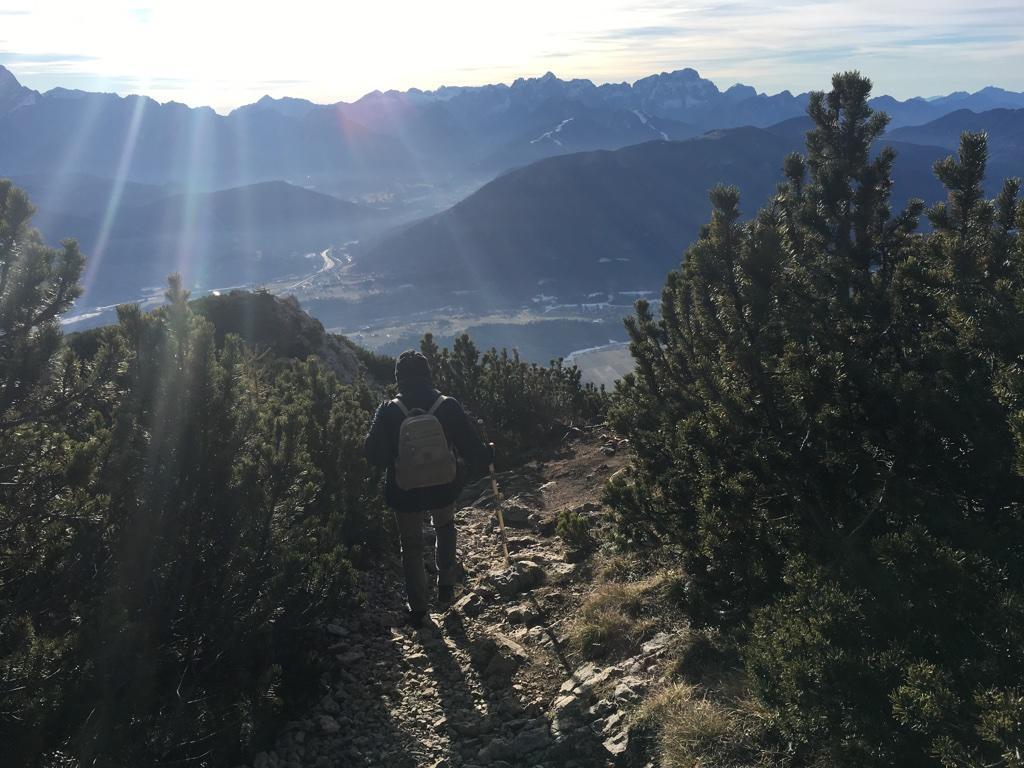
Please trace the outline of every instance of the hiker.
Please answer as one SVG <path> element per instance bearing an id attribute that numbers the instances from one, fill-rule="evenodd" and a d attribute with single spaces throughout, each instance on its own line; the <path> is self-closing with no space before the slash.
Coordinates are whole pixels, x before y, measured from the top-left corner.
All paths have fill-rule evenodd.
<path id="1" fill-rule="evenodd" d="M 436 534 L 436 562 L 438 573 L 438 599 L 443 606 L 453 602 L 457 570 L 454 504 L 464 485 L 464 472 L 455 459 L 460 458 L 474 471 L 485 471 L 493 461 L 493 445 L 484 444 L 459 401 L 441 394 L 434 388 L 428 361 L 421 353 L 410 350 L 400 354 L 394 370 L 399 393 L 395 399 L 382 403 L 377 410 L 364 443 L 365 456 L 372 465 L 386 468 L 385 499 L 394 512 L 399 532 L 409 611 L 408 620 L 411 625 L 420 626 L 427 612 L 428 590 L 423 554 L 424 544 L 422 526 L 425 512 L 431 515 Z"/>

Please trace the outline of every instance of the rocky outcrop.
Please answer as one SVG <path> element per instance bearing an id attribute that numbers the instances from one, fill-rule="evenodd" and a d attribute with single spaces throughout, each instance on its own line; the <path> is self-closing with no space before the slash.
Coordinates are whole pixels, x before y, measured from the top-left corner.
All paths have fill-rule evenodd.
<path id="1" fill-rule="evenodd" d="M 322 324 L 303 310 L 294 297 L 280 298 L 266 292 L 252 292 L 237 290 L 221 295 L 207 296 L 192 302 L 193 310 L 213 322 L 218 344 L 222 344 L 225 337 L 230 334 L 238 335 L 259 353 L 268 350 L 276 357 L 303 360 L 311 355 L 316 357 L 343 382 L 352 383 L 364 369 L 351 345 L 346 339 L 326 332 Z"/>
<path id="2" fill-rule="evenodd" d="M 482 582 L 483 588 L 492 590 L 502 597 L 510 598 L 538 587 L 544 581 L 545 575 L 543 568 L 533 561 L 527 560 L 513 562 L 510 568 L 488 575 Z"/>

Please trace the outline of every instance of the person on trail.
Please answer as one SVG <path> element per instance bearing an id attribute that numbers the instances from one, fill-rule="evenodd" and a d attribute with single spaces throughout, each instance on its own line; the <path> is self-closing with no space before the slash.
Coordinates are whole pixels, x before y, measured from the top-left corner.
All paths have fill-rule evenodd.
<path id="1" fill-rule="evenodd" d="M 438 599 L 443 606 L 452 603 L 457 572 L 454 504 L 464 485 L 464 471 L 457 461 L 457 456 L 474 471 L 485 471 L 493 461 L 493 446 L 484 443 L 459 402 L 438 392 L 434 387 L 428 361 L 421 353 L 411 350 L 400 354 L 394 370 L 399 393 L 397 397 L 379 405 L 364 443 L 365 456 L 372 465 L 386 469 L 385 499 L 394 512 L 399 532 L 409 611 L 409 622 L 416 627 L 422 623 L 428 608 L 428 586 L 423 554 L 424 544 L 422 525 L 425 513 L 430 513 L 436 533 L 436 562 L 438 573 Z"/>

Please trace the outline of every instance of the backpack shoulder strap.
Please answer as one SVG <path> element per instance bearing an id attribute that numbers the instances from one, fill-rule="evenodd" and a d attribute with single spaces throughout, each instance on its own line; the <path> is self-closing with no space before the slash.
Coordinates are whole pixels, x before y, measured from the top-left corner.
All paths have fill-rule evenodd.
<path id="1" fill-rule="evenodd" d="M 396 397 L 391 402 L 397 405 L 402 412 L 405 417 L 407 417 L 410 415 L 410 411 L 400 399 Z"/>
<path id="2" fill-rule="evenodd" d="M 439 396 L 431 406 L 427 412 L 428 414 L 433 415 L 436 410 L 447 398 L 443 395 L 439 395 Z"/>

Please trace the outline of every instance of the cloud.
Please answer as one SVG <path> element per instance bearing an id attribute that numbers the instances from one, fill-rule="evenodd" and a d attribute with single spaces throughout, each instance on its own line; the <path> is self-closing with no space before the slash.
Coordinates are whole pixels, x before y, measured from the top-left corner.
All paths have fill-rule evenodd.
<path id="1" fill-rule="evenodd" d="M 88 65 L 97 61 L 96 57 L 88 55 L 69 53 L 23 53 L 11 51 L 0 51 L 0 64 L 12 67 L 16 70 L 16 75 L 21 79 L 31 79 L 35 76 L 59 76 L 63 78 L 75 77 L 83 69 L 87 69 Z"/>
<path id="2" fill-rule="evenodd" d="M 979 8 L 951 0 L 780 0 L 773 2 L 686 3 L 673 0 L 638 0 L 628 4 L 627 24 L 577 34 L 576 44 L 602 62 L 602 70 L 619 69 L 618 76 L 640 76 L 661 66 L 668 69 L 690 66 L 720 82 L 732 77 L 770 92 L 785 88 L 796 91 L 824 87 L 832 71 L 856 67 L 874 76 L 877 83 L 899 97 L 962 88 L 972 89 L 997 80 L 1006 87 L 1024 89 L 1024 5 L 1018 0 L 994 0 Z M 634 24 L 639 17 L 651 24 Z"/>
<path id="3" fill-rule="evenodd" d="M 78 62 L 97 61 L 99 57 L 87 55 L 67 53 L 22 53 L 10 51 L 0 51 L 0 59 L 14 63 L 33 64 L 47 64 L 65 62 Z"/>
<path id="4" fill-rule="evenodd" d="M 600 40 L 641 40 L 649 38 L 669 38 L 674 37 L 684 32 L 684 28 L 680 26 L 670 26 L 663 25 L 659 26 L 638 27 L 609 30 L 597 34 L 591 39 Z"/>
<path id="5" fill-rule="evenodd" d="M 27 0 L 3 22 L 4 46 L 17 53 L 0 54 L 32 88 L 53 87 L 73 77 L 106 90 L 129 88 L 191 104 L 212 104 L 223 111 L 269 92 L 326 102 L 357 98 L 368 90 L 507 81 L 558 66 L 558 75 L 614 82 L 637 79 L 653 72 L 692 67 L 724 87 L 739 80 L 768 92 L 826 87 L 833 71 L 856 68 L 872 76 L 879 91 L 902 97 L 995 85 L 1024 91 L 1024 4 L 1019 0 L 985 0 L 977 8 L 958 0 L 721 0 L 517 0 L 516 4 L 457 0 L 428 5 L 418 0 L 391 0 L 387 3 L 328 4 L 313 0 L 289 0 L 288 4 L 216 0 L 98 0 L 94 3 L 66 0 Z"/>

